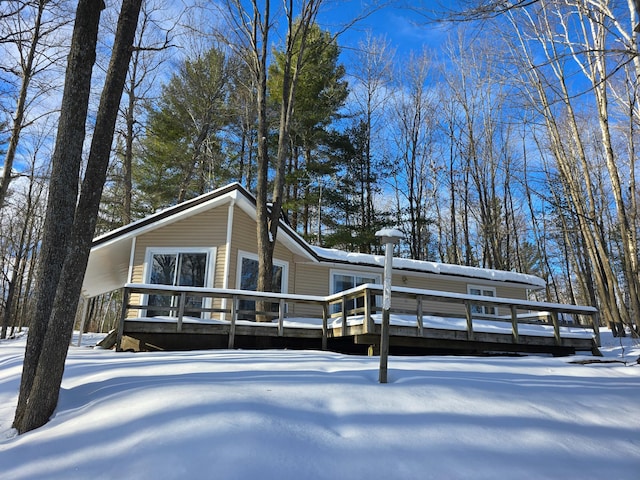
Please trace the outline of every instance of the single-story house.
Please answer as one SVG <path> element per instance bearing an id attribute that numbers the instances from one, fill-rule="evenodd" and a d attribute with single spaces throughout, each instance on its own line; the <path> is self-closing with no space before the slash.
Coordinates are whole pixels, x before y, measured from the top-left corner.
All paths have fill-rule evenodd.
<path id="1" fill-rule="evenodd" d="M 256 199 L 237 182 L 158 212 L 140 220 L 97 237 L 93 243 L 82 291 L 84 297 L 91 297 L 117 289 L 128 283 L 178 285 L 231 289 L 254 290 L 257 271 L 256 218 Z M 382 284 L 384 256 L 347 252 L 310 245 L 285 222 L 281 220 L 274 254 L 275 288 L 279 292 L 306 295 L 328 295 L 365 283 Z M 546 283 L 534 275 L 398 258 L 394 258 L 392 284 L 406 287 L 521 299 L 526 299 L 530 290 L 540 290 Z M 500 313 L 486 311 L 487 316 Z M 304 312 L 288 312 L 301 316 Z"/>
<path id="2" fill-rule="evenodd" d="M 88 298 L 133 284 L 219 289 L 226 291 L 256 291 L 258 265 L 256 231 L 256 198 L 238 183 L 234 183 L 171 207 L 95 238 L 89 259 L 82 291 L 83 296 Z M 382 284 L 384 256 L 352 253 L 310 245 L 281 219 L 274 254 L 274 292 L 303 296 L 327 296 L 365 284 Z M 427 290 L 462 296 L 496 297 L 526 301 L 530 291 L 545 288 L 545 281 L 535 276 L 518 273 L 397 258 L 393 258 L 392 284 L 409 292 Z M 476 318 L 507 318 L 516 311 L 507 304 L 465 304 L 461 301 L 450 301 L 436 304 L 426 300 L 419 308 L 425 314 L 436 313 L 440 316 L 469 317 L 469 307 Z M 171 309 L 171 296 L 133 292 L 131 303 L 139 306 L 126 312 L 126 319 L 151 319 L 176 315 Z M 197 296 L 190 297 L 198 308 L 208 307 L 209 311 L 198 314 L 201 318 L 222 321 L 229 320 L 226 300 L 201 298 Z M 293 301 L 286 304 L 286 317 L 297 318 L 318 316 L 317 305 Z M 409 301 L 405 297 L 393 300 L 396 310 Z"/>

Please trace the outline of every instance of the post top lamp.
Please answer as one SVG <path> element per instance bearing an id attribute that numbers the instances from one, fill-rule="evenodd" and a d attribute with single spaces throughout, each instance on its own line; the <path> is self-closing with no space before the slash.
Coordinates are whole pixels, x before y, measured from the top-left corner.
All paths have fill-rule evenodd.
<path id="1" fill-rule="evenodd" d="M 393 228 L 379 230 L 375 234 L 385 246 L 384 278 L 383 287 L 383 304 L 381 334 L 380 345 L 380 358 L 379 383 L 387 383 L 387 368 L 389 348 L 389 329 L 391 301 L 391 282 L 393 255 L 393 246 L 405 236 L 400 230 Z"/>
<path id="2" fill-rule="evenodd" d="M 383 244 L 391 243 L 395 244 L 399 242 L 400 240 L 404 238 L 404 233 L 396 228 L 385 228 L 387 229 L 382 229 L 376 232 L 375 236 L 381 240 L 379 241 Z"/>

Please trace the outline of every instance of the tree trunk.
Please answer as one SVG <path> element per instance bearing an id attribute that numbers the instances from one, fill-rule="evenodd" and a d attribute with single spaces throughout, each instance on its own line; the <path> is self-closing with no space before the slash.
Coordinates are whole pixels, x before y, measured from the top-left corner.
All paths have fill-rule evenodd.
<path id="1" fill-rule="evenodd" d="M 73 328 L 74 320 L 95 228 L 99 205 L 106 176 L 116 119 L 131 55 L 134 36 L 142 0 L 124 0 L 121 9 L 110 64 L 101 99 L 84 180 L 73 224 L 72 236 L 62 270 L 46 334 L 28 399 L 29 403 L 17 427 L 21 434 L 45 424 L 55 409 L 58 399 L 69 341 Z"/>
<path id="2" fill-rule="evenodd" d="M 25 413 L 48 324 L 67 248 L 68 241 L 73 222 L 77 196 L 79 175 L 91 83 L 91 72 L 95 60 L 99 18 L 104 5 L 103 0 L 80 0 L 77 8 L 71 50 L 69 55 L 55 149 L 52 158 L 52 169 L 39 263 L 36 291 L 35 308 L 28 321 L 29 329 L 17 408 L 13 426 L 21 431 L 22 420 Z"/>

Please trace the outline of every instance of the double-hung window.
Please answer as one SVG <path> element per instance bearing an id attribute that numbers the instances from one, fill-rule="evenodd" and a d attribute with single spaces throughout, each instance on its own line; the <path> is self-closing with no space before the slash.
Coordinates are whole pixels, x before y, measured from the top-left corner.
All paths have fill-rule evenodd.
<path id="1" fill-rule="evenodd" d="M 213 276 L 210 271 L 215 255 L 215 249 L 211 248 L 179 249 L 173 248 L 149 248 L 146 254 L 146 283 L 156 285 L 210 287 Z M 146 305 L 150 307 L 147 311 L 146 316 L 177 316 L 177 310 L 179 297 L 174 295 L 151 294 L 147 296 Z M 197 310 L 204 307 L 202 296 L 187 296 L 184 311 L 185 315 L 201 316 L 201 311 Z"/>
<path id="2" fill-rule="evenodd" d="M 491 287 L 481 286 L 477 286 L 470 285 L 468 288 L 468 294 L 473 295 L 491 297 L 496 297 L 496 292 L 495 288 Z M 493 316 L 497 315 L 496 307 L 488 305 L 472 304 L 471 309 L 472 313 L 475 314 L 487 316 Z"/>

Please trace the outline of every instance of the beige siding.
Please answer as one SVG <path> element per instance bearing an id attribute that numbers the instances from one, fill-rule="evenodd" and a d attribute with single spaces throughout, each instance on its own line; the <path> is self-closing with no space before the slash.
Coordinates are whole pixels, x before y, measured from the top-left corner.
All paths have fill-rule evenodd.
<path id="1" fill-rule="evenodd" d="M 227 204 L 202 213 L 180 220 L 139 236 L 136 241 L 132 282 L 137 283 L 144 283 L 144 263 L 148 247 L 173 247 L 178 248 L 191 247 L 216 248 L 216 259 L 213 268 L 213 286 L 219 288 L 225 287 L 224 279 L 226 255 L 227 225 L 229 208 Z M 383 270 L 352 267 L 345 265 L 313 264 L 309 259 L 294 254 L 279 241 L 274 252 L 274 259 L 288 263 L 287 292 L 304 295 L 326 295 L 330 293 L 331 277 L 332 270 L 359 273 L 378 273 L 382 278 Z M 526 298 L 526 289 L 513 286 L 508 286 L 481 280 L 476 281 L 460 278 L 443 278 L 439 276 L 406 272 L 393 274 L 393 285 L 411 288 L 436 290 L 467 294 L 468 285 L 491 286 L 496 288 L 496 296 L 521 299 Z M 238 251 L 257 255 L 256 224 L 254 220 L 236 205 L 233 212 L 232 248 L 230 250 L 228 288 L 237 288 Z M 464 306 L 453 304 L 426 302 L 423 307 L 424 313 L 460 315 L 464 314 Z M 317 316 L 319 312 L 318 307 L 300 304 L 296 305 L 290 304 L 288 312 L 290 316 Z M 415 310 L 415 301 L 396 299 L 393 304 L 394 308 Z M 508 311 L 501 310 L 498 314 L 507 315 Z M 132 298 L 132 302 L 139 302 L 138 298 Z"/>
<path id="2" fill-rule="evenodd" d="M 328 295 L 330 286 L 330 269 L 324 265 L 310 264 L 305 262 L 296 265 L 295 280 L 296 294 L 307 295 Z M 300 317 L 310 317 L 318 315 L 318 307 L 310 305 L 299 304 L 290 309 L 291 314 Z"/>
<path id="3" fill-rule="evenodd" d="M 440 278 L 434 275 L 422 276 L 406 274 L 394 274 L 393 279 L 393 285 L 404 286 L 410 288 L 444 291 L 463 294 L 467 294 L 469 285 L 495 288 L 497 297 L 520 299 L 526 299 L 526 289 L 514 286 L 507 286 L 496 283 L 487 282 L 480 279 L 476 280 L 470 279 L 446 279 Z M 461 315 L 465 314 L 464 306 L 452 303 L 432 302 L 426 302 L 422 305 L 424 314 L 436 313 L 440 314 Z M 408 300 L 393 302 L 394 307 L 400 308 L 415 309 L 415 302 Z M 506 315 L 510 314 L 509 309 L 499 309 L 498 315 Z"/>
<path id="4" fill-rule="evenodd" d="M 257 245 L 256 222 L 243 211 L 239 208 L 235 208 L 232 236 L 232 245 L 230 261 L 230 271 L 229 284 L 230 288 L 237 288 L 237 278 L 238 254 L 240 251 L 255 255 L 257 255 Z M 295 293 L 295 265 L 293 253 L 277 241 L 274 253 L 274 260 L 286 262 L 288 266 L 287 289 L 287 293 Z"/>
<path id="5" fill-rule="evenodd" d="M 513 286 L 506 286 L 480 280 L 476 281 L 465 279 L 442 278 L 435 275 L 408 273 L 394 273 L 392 280 L 392 285 L 416 289 L 444 291 L 463 294 L 468 294 L 468 285 L 489 286 L 496 289 L 496 296 L 509 298 L 522 299 L 526 298 L 526 289 Z M 341 271 L 359 274 L 378 273 L 382 279 L 383 269 L 376 271 L 351 268 L 347 265 L 332 266 L 303 263 L 296 266 L 296 274 L 295 279 L 296 289 L 295 293 L 309 295 L 326 295 L 330 293 L 331 271 Z M 461 316 L 465 313 L 464 306 L 453 303 L 433 302 L 423 302 L 423 314 L 435 314 Z M 396 298 L 391 305 L 393 309 L 416 311 L 416 300 Z M 309 315 L 309 311 L 315 309 L 301 305 L 296 307 L 295 313 L 299 316 Z M 499 315 L 508 315 L 509 311 L 501 308 L 498 312 Z"/>
<path id="6" fill-rule="evenodd" d="M 166 226 L 141 235 L 137 238 L 134 258 L 133 283 L 144 283 L 144 265 L 146 253 L 149 247 L 173 247 L 177 248 L 192 247 L 201 247 L 206 248 L 217 247 L 217 258 L 215 263 L 213 287 L 221 287 L 224 270 L 224 262 L 226 238 L 227 207 L 220 207 L 173 223 Z"/>
<path id="7" fill-rule="evenodd" d="M 224 266 L 226 247 L 226 231 L 228 207 L 225 205 L 172 223 L 141 235 L 137 237 L 133 263 L 132 283 L 145 283 L 144 272 L 147 248 L 166 248 L 171 247 L 180 248 L 189 247 L 216 248 L 216 258 L 211 270 L 214 276 L 212 286 L 218 288 L 223 286 Z M 133 295 L 130 303 L 139 304 L 140 300 L 139 295 Z M 136 316 L 138 311 L 130 311 L 129 316 Z"/>

